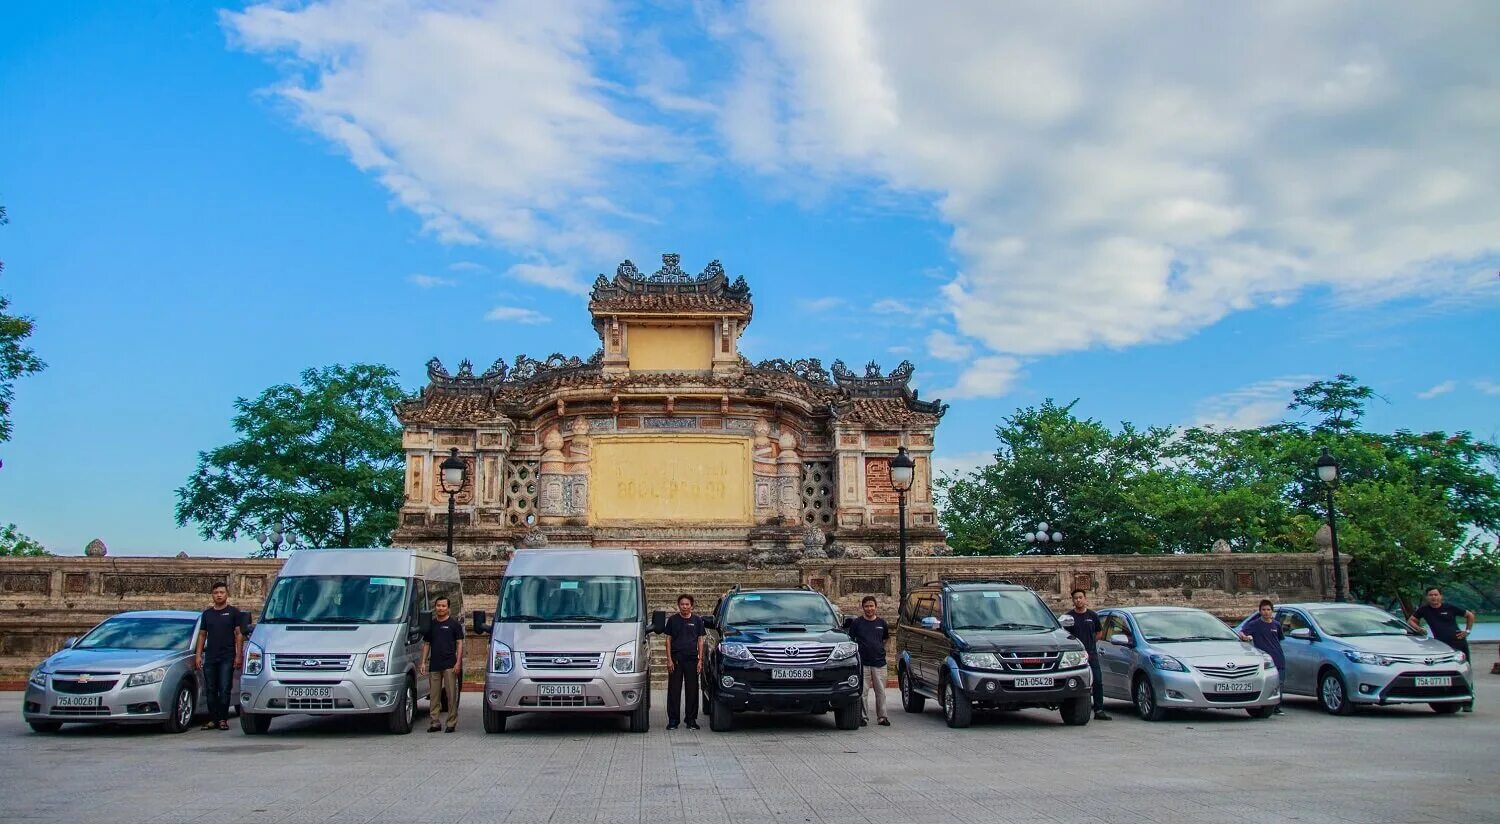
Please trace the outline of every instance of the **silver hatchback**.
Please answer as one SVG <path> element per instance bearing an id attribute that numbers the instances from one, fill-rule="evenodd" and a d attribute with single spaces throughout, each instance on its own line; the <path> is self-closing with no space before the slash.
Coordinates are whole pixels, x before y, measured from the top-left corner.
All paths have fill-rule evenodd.
<path id="1" fill-rule="evenodd" d="M 193 646 L 201 614 L 195 611 L 129 611 L 110 617 L 76 640 L 70 638 L 64 649 L 46 659 L 30 673 L 23 704 L 23 719 L 38 733 L 56 732 L 66 722 L 160 724 L 167 732 L 183 732 L 206 702 L 204 681 L 193 668 Z"/>
<path id="2" fill-rule="evenodd" d="M 1100 610 L 1105 640 L 1098 645 L 1105 697 L 1131 701 L 1141 719 L 1159 721 L 1172 709 L 1244 709 L 1251 717 L 1264 718 L 1273 713 L 1280 701 L 1279 674 L 1271 658 L 1239 639 L 1236 633 L 1212 614 L 1195 608 L 1152 606 Z"/>

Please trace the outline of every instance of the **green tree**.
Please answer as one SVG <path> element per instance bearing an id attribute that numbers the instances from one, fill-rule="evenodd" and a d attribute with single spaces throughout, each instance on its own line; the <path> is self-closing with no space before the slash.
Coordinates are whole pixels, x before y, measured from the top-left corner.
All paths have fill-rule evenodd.
<path id="1" fill-rule="evenodd" d="M 38 557 L 53 555 L 43 545 L 26 535 L 20 532 L 15 523 L 0 526 L 0 557 Z"/>
<path id="2" fill-rule="evenodd" d="M 46 366 L 24 342 L 34 331 L 34 321 L 26 316 L 9 314 L 7 310 L 10 304 L 8 298 L 0 293 L 0 443 L 7 441 L 12 435 L 11 405 L 14 395 L 13 382 L 21 377 L 41 371 Z M 0 226 L 9 223 L 4 205 L 0 205 Z M 0 274 L 4 269 L 4 263 L 0 260 Z"/>
<path id="3" fill-rule="evenodd" d="M 384 366 L 357 364 L 306 370 L 299 386 L 283 384 L 271 387 L 254 400 L 236 399 L 233 424 L 240 437 L 232 443 L 201 454 L 196 472 L 177 492 L 176 520 L 179 525 L 195 524 L 206 539 L 235 540 L 241 534 L 254 534 L 282 524 L 315 548 L 387 545 L 403 496 L 401 429 L 392 408 L 403 396 L 395 371 Z"/>

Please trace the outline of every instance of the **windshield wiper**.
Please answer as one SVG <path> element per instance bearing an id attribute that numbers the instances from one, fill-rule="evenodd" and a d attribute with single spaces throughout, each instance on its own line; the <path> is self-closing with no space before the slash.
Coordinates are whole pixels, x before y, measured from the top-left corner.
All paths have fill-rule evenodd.
<path id="1" fill-rule="evenodd" d="M 340 624 L 365 624 L 376 623 L 373 619 L 354 617 L 344 617 L 336 616 L 308 622 L 309 623 Z"/>
<path id="2" fill-rule="evenodd" d="M 1170 643 L 1187 642 L 1210 641 L 1217 641 L 1238 640 L 1236 639 L 1231 639 L 1220 636 L 1211 636 L 1199 635 L 1197 636 L 1188 636 L 1172 638 L 1150 638 L 1149 640 L 1154 643 Z"/>
<path id="3" fill-rule="evenodd" d="M 549 619 L 538 616 L 527 614 L 514 615 L 506 616 L 499 619 L 502 622 L 547 622 Z"/>
<path id="4" fill-rule="evenodd" d="M 1025 623 L 1005 622 L 989 625 L 960 625 L 952 627 L 952 629 L 959 630 L 984 630 L 995 629 L 1004 630 L 1027 629 L 1035 629 L 1044 630 L 1050 628 L 1044 625 Z"/>
<path id="5" fill-rule="evenodd" d="M 295 617 L 263 617 L 260 623 L 277 624 L 311 623 L 306 619 Z"/>
<path id="6" fill-rule="evenodd" d="M 606 623 L 611 621 L 611 619 L 592 615 L 571 615 L 553 619 L 558 622 L 569 622 L 574 621 L 600 623 Z"/>

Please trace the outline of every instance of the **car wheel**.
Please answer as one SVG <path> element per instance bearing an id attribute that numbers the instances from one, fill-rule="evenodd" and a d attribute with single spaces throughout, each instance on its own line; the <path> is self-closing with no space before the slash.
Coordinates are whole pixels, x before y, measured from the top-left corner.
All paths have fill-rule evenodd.
<path id="1" fill-rule="evenodd" d="M 706 690 L 701 693 L 701 714 L 707 716 L 711 714 L 713 701 Z"/>
<path id="2" fill-rule="evenodd" d="M 242 709 L 239 718 L 242 733 L 249 735 L 263 735 L 268 733 L 273 718 L 269 715 L 247 712 Z"/>
<path id="3" fill-rule="evenodd" d="M 1060 707 L 1060 714 L 1065 725 L 1074 726 L 1086 725 L 1092 717 L 1091 699 L 1088 695 L 1065 700 Z"/>
<path id="4" fill-rule="evenodd" d="M 950 679 L 945 681 L 943 694 L 944 698 L 942 702 L 945 721 L 950 728 L 967 728 L 972 722 L 973 708 L 969 701 L 960 695 L 953 681 Z"/>
<path id="5" fill-rule="evenodd" d="M 708 715 L 710 729 L 715 732 L 726 732 L 732 730 L 734 726 L 734 720 L 733 713 L 727 706 L 722 703 L 715 701 L 710 706 Z"/>
<path id="6" fill-rule="evenodd" d="M 627 714 L 629 731 L 633 733 L 645 733 L 649 731 L 650 721 L 649 689 L 642 697 L 638 706 Z"/>
<path id="7" fill-rule="evenodd" d="M 484 731 L 488 734 L 496 734 L 505 732 L 507 719 L 507 714 L 502 712 L 493 710 L 488 706 L 488 702 L 485 702 L 482 711 Z"/>
<path id="8" fill-rule="evenodd" d="M 196 710 L 196 691 L 193 684 L 185 680 L 177 684 L 168 718 L 162 725 L 163 730 L 168 733 L 180 733 L 186 731 L 191 726 Z"/>
<path id="9" fill-rule="evenodd" d="M 1277 708 L 1275 705 L 1267 706 L 1246 708 L 1247 714 L 1253 718 L 1260 719 L 1267 718 L 1273 715 Z"/>
<path id="10" fill-rule="evenodd" d="M 1429 705 L 1432 710 L 1439 714 L 1452 714 L 1457 712 L 1461 709 L 1463 705 L 1458 703 L 1433 703 Z"/>
<path id="11" fill-rule="evenodd" d="M 50 734 L 58 732 L 62 726 L 62 722 L 48 721 L 42 721 L 30 721 L 28 723 L 33 732 L 41 734 Z"/>
<path id="12" fill-rule="evenodd" d="M 860 705 L 854 704 L 843 708 L 836 708 L 834 712 L 836 728 L 840 730 L 855 730 L 859 728 L 862 717 Z"/>
<path id="13" fill-rule="evenodd" d="M 925 707 L 926 697 L 919 694 L 912 688 L 910 675 L 906 667 L 899 667 L 898 672 L 898 680 L 903 709 L 908 713 L 922 713 Z"/>
<path id="14" fill-rule="evenodd" d="M 1162 720 L 1167 712 L 1158 704 L 1153 685 L 1149 678 L 1144 676 L 1138 676 L 1134 691 L 1134 701 L 1136 710 L 1139 717 L 1144 720 L 1153 722 Z"/>
<path id="15" fill-rule="evenodd" d="M 409 677 L 405 682 L 396 706 L 386 715 L 387 731 L 392 734 L 402 735 L 410 733 L 414 724 L 417 700 L 415 684 Z"/>
<path id="16" fill-rule="evenodd" d="M 1319 677 L 1318 700 L 1323 709 L 1330 714 L 1339 715 L 1351 715 L 1354 711 L 1354 706 L 1348 695 L 1342 676 L 1335 670 L 1330 668 L 1325 670 Z"/>

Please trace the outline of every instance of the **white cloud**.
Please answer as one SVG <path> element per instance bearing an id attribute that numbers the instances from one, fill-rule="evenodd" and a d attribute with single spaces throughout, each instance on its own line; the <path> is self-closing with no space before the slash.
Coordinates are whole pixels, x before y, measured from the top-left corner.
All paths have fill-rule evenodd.
<path id="1" fill-rule="evenodd" d="M 967 399 L 1003 396 L 1019 377 L 1022 363 L 1018 358 L 1000 355 L 977 358 L 961 372 L 955 386 L 936 392 L 939 396 L 950 399 Z"/>
<path id="2" fill-rule="evenodd" d="M 1228 9 L 1156 4 L 1018 6 L 979 1 L 946 3 L 939 14 L 923 4 L 781 1 L 748 4 L 730 41 L 744 56 L 731 98 L 742 105 L 719 120 L 727 142 L 756 168 L 930 195 L 953 230 L 950 244 L 961 266 L 942 291 L 960 332 L 1001 353 L 1036 354 L 1179 339 L 1234 312 L 1262 305 L 1282 306 L 1325 286 L 1341 301 L 1438 300 L 1459 289 L 1500 299 L 1500 284 L 1457 277 L 1500 253 L 1500 193 L 1481 181 L 1499 179 L 1500 78 L 1489 55 L 1500 12 L 1486 3 L 1462 6 L 1438 16 L 1411 5 L 1248 4 Z"/>
<path id="3" fill-rule="evenodd" d="M 478 273 L 487 273 L 491 271 L 489 267 L 472 261 L 459 261 L 447 265 L 449 270 L 455 272 Z"/>
<path id="4" fill-rule="evenodd" d="M 802 311 L 810 313 L 823 313 L 838 309 L 846 305 L 846 301 L 842 298 L 834 296 L 826 296 L 824 297 L 797 300 L 797 305 Z"/>
<path id="5" fill-rule="evenodd" d="M 501 305 L 493 308 L 486 313 L 485 319 L 491 321 L 502 321 L 530 325 L 535 325 L 550 322 L 550 317 L 529 308 Z"/>
<path id="6" fill-rule="evenodd" d="M 301 121 L 347 153 L 357 167 L 375 176 L 397 201 L 420 216 L 427 231 L 450 243 L 488 243 L 555 262 L 612 259 L 626 251 L 618 227 L 638 220 L 638 211 L 618 195 L 645 189 L 637 179 L 688 154 L 684 138 L 650 121 L 663 115 L 652 103 L 673 90 L 654 86 L 648 93 L 602 80 L 624 60 L 620 35 L 625 23 L 604 0 L 537 4 L 515 0 L 487 3 L 404 0 L 325 0 L 303 4 L 267 2 L 221 16 L 236 45 L 265 55 L 285 70 L 275 93 L 293 105 Z M 575 292 L 579 288 L 573 280 L 535 272 L 528 282 Z M 649 47 L 633 42 L 627 52 L 635 60 Z"/>
<path id="7" fill-rule="evenodd" d="M 424 289 L 442 286 L 451 286 L 456 285 L 456 281 L 452 279 L 438 276 L 432 276 L 420 273 L 413 273 L 406 279 L 412 284 Z"/>
<path id="8" fill-rule="evenodd" d="M 1456 388 L 1457 384 L 1455 380 L 1448 380 L 1437 384 L 1422 392 L 1418 393 L 1417 397 L 1424 400 L 1434 398 L 1451 392 Z"/>
<path id="9" fill-rule="evenodd" d="M 932 465 L 934 479 L 945 474 L 955 473 L 962 476 L 994 462 L 994 452 L 975 451 L 949 454 L 945 453 L 934 453 Z"/>
<path id="10" fill-rule="evenodd" d="M 561 290 L 577 294 L 586 294 L 587 290 L 584 285 L 576 276 L 571 266 L 540 263 L 518 263 L 508 268 L 505 273 L 508 276 L 524 282 Z"/>
<path id="11" fill-rule="evenodd" d="M 1292 375 L 1262 381 L 1228 392 L 1206 398 L 1198 403 L 1195 412 L 1194 425 L 1224 429 L 1243 429 L 1260 427 L 1280 419 L 1285 415 L 1293 391 L 1304 387 L 1319 377 L 1314 375 Z"/>
<path id="12" fill-rule="evenodd" d="M 884 298 L 873 303 L 870 307 L 870 311 L 877 314 L 912 314 L 912 309 L 907 303 L 893 298 Z"/>
<path id="13" fill-rule="evenodd" d="M 968 358 L 972 353 L 972 347 L 960 341 L 948 332 L 937 330 L 929 334 L 926 340 L 928 354 L 936 359 L 951 361 L 962 361 Z"/>
<path id="14" fill-rule="evenodd" d="M 1484 379 L 1474 381 L 1474 387 L 1483 394 L 1490 395 L 1500 395 L 1500 385 L 1492 381 Z"/>

